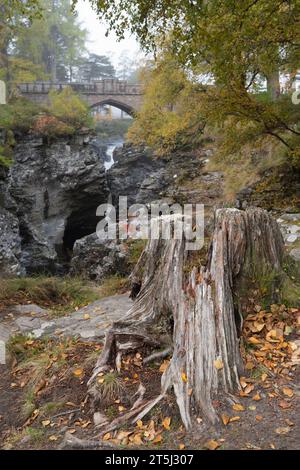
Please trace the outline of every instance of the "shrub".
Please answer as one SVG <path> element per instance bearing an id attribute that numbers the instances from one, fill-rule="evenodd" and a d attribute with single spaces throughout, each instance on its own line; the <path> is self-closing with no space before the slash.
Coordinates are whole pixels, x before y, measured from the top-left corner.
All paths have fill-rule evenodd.
<path id="1" fill-rule="evenodd" d="M 48 137 L 53 137 L 57 136 L 70 135 L 75 132 L 75 128 L 71 126 L 66 124 L 53 116 L 46 115 L 42 115 L 37 117 L 32 127 L 32 131 L 36 134 Z"/>
<path id="2" fill-rule="evenodd" d="M 75 129 L 79 129 L 83 127 L 92 127 L 92 118 L 90 114 L 88 105 L 80 99 L 80 97 L 74 93 L 70 87 L 65 87 L 61 92 L 51 91 L 49 95 L 50 103 L 49 110 L 50 114 L 57 118 L 58 120 L 75 128 Z"/>
<path id="3" fill-rule="evenodd" d="M 41 111 L 40 107 L 24 98 L 15 98 L 8 104 L 0 106 L 0 127 L 9 130 L 23 132 L 28 132 L 33 124 L 36 117 Z"/>

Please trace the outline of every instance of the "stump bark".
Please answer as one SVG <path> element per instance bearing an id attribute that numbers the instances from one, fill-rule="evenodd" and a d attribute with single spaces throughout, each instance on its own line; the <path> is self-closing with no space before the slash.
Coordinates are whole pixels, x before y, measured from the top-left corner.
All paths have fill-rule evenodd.
<path id="1" fill-rule="evenodd" d="M 282 266 L 284 247 L 281 232 L 275 220 L 266 211 L 256 208 L 250 208 L 245 211 L 234 209 L 218 209 L 215 215 L 215 227 L 208 252 L 206 265 L 201 265 L 199 253 L 186 251 L 184 238 L 176 240 L 150 239 L 131 276 L 134 292 L 140 289 L 133 305 L 121 321 L 115 323 L 107 335 L 104 347 L 88 385 L 90 394 L 97 404 L 97 375 L 107 369 L 120 367 L 122 353 L 148 348 L 152 352 L 159 348 L 172 348 L 170 363 L 161 380 L 161 394 L 148 403 L 139 397 L 136 416 L 131 410 L 129 419 L 139 420 L 173 387 L 182 420 L 187 429 L 192 426 L 194 417 L 201 415 L 212 423 L 219 421 L 213 402 L 218 396 L 233 393 L 240 388 L 239 377 L 243 370 L 239 340 L 239 332 L 242 321 L 242 300 L 252 275 L 267 271 L 273 273 L 272 292 L 277 293 L 277 285 L 283 275 Z"/>

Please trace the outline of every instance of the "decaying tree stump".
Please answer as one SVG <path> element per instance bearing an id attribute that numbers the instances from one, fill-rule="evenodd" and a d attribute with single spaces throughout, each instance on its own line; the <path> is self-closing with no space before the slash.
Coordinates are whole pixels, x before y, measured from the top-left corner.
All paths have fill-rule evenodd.
<path id="1" fill-rule="evenodd" d="M 239 329 L 241 321 L 241 298 L 252 274 L 268 270 L 274 274 L 274 294 L 276 290 L 275 284 L 282 275 L 283 239 L 276 221 L 266 211 L 256 208 L 250 208 L 245 211 L 234 209 L 218 209 L 215 215 L 215 227 L 207 258 L 206 266 L 201 266 L 199 253 L 185 251 L 185 240 L 174 240 L 150 239 L 131 276 L 134 287 L 140 286 L 140 291 L 132 307 L 122 320 L 115 323 L 107 335 L 104 347 L 89 383 L 89 393 L 97 403 L 97 377 L 100 372 L 114 367 L 120 368 L 122 354 L 148 346 L 152 351 L 164 347 L 173 347 L 172 359 L 161 380 L 161 394 L 153 400 L 146 403 L 140 395 L 136 408 L 129 412 L 131 421 L 140 419 L 173 387 L 182 419 L 186 429 L 191 427 L 194 416 L 204 416 L 213 424 L 219 420 L 212 401 L 220 394 L 229 394 L 240 388 L 239 377 L 243 370 L 239 341 Z"/>

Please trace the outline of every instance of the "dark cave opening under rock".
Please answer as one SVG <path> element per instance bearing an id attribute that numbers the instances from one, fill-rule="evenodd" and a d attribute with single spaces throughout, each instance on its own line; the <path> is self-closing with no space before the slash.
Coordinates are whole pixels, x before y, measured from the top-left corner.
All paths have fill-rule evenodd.
<path id="1" fill-rule="evenodd" d="M 99 219 L 96 215 L 96 207 L 85 208 L 84 212 L 81 210 L 72 212 L 68 218 L 63 237 L 63 242 L 61 246 L 57 246 L 56 249 L 58 256 L 63 263 L 64 264 L 68 264 L 71 259 L 74 245 L 77 240 L 95 232 Z"/>

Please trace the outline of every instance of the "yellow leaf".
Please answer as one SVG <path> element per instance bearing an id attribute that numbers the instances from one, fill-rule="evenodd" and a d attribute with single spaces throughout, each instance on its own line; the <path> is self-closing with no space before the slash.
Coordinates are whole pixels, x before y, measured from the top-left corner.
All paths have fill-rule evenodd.
<path id="1" fill-rule="evenodd" d="M 84 320 L 89 320 L 90 319 L 90 315 L 86 313 L 85 315 L 84 313 Z"/>
<path id="2" fill-rule="evenodd" d="M 223 422 L 223 423 L 225 426 L 229 423 L 230 417 L 224 414 L 223 413 L 221 417 Z"/>
<path id="3" fill-rule="evenodd" d="M 264 372 L 261 376 L 261 380 L 264 382 L 267 378 L 269 376 L 265 373 Z"/>
<path id="4" fill-rule="evenodd" d="M 185 372 L 182 372 L 181 377 L 184 382 L 187 382 L 187 377 Z"/>
<path id="5" fill-rule="evenodd" d="M 287 396 L 291 398 L 291 396 L 292 398 L 294 394 L 293 390 L 289 389 L 291 388 L 284 387 L 282 390 L 283 393 Z"/>
<path id="6" fill-rule="evenodd" d="M 248 341 L 249 343 L 254 344 L 260 344 L 260 341 L 255 337 L 253 336 L 249 338 Z"/>
<path id="7" fill-rule="evenodd" d="M 243 405 L 239 404 L 234 404 L 232 407 L 233 410 L 238 411 L 244 411 L 245 409 Z"/>
<path id="8" fill-rule="evenodd" d="M 213 440 L 210 440 L 205 443 L 205 447 L 209 449 L 210 450 L 215 450 L 219 447 L 220 447 L 221 444 L 217 441 Z"/>
<path id="9" fill-rule="evenodd" d="M 57 441 L 58 440 L 58 436 L 54 435 L 51 435 L 49 438 L 50 441 Z"/>
<path id="10" fill-rule="evenodd" d="M 103 384 L 105 380 L 104 378 L 99 378 L 98 381 L 99 384 Z"/>
<path id="11" fill-rule="evenodd" d="M 179 450 L 181 450 L 185 449 L 185 445 L 183 444 L 179 444 Z"/>
<path id="12" fill-rule="evenodd" d="M 111 439 L 111 433 L 106 433 L 103 437 L 103 441 L 107 441 L 107 440 Z"/>
<path id="13" fill-rule="evenodd" d="M 163 421 L 162 423 L 163 427 L 167 430 L 171 430 L 170 429 L 171 418 L 170 417 L 166 417 Z"/>
<path id="14" fill-rule="evenodd" d="M 233 416 L 235 417 L 231 417 L 229 421 L 230 422 L 234 422 L 240 420 L 240 416 Z"/>
<path id="15" fill-rule="evenodd" d="M 50 420 L 46 420 L 42 421 L 43 428 L 44 427 L 49 426 L 51 422 Z"/>
<path id="16" fill-rule="evenodd" d="M 218 370 L 223 368 L 223 363 L 221 359 L 219 358 L 215 360 L 214 363 L 215 368 L 218 369 Z"/>
<path id="17" fill-rule="evenodd" d="M 83 374 L 83 370 L 81 368 L 77 368 L 79 369 L 74 370 L 73 374 L 77 377 L 79 377 Z"/>
<path id="18" fill-rule="evenodd" d="M 141 429 L 143 427 L 143 423 L 142 420 L 138 420 L 136 423 L 136 426 Z"/>
<path id="19" fill-rule="evenodd" d="M 125 411 L 125 407 L 123 406 L 119 406 L 118 408 L 119 412 L 121 412 Z"/>

